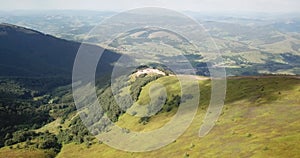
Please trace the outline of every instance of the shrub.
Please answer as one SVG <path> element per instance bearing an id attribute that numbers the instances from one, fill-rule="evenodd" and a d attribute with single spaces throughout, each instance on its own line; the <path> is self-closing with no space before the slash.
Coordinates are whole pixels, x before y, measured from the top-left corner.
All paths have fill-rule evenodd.
<path id="1" fill-rule="evenodd" d="M 139 121 L 139 123 L 142 123 L 144 125 L 148 123 L 150 119 L 150 117 L 141 117 Z"/>

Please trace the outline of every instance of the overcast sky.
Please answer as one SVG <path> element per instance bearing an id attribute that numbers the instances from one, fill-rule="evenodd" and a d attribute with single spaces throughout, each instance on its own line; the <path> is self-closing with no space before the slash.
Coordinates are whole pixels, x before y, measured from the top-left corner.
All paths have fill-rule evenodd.
<path id="1" fill-rule="evenodd" d="M 0 10 L 8 10 L 31 9 L 37 10 L 52 9 L 71 9 L 78 10 L 76 9 L 85 10 L 104 10 L 121 11 L 135 8 L 144 7 L 160 7 L 172 9 L 180 11 L 186 10 L 193 11 L 244 11 L 267 12 L 299 12 L 300 8 L 300 0 L 0 0 L 1 4 L 0 6 Z"/>

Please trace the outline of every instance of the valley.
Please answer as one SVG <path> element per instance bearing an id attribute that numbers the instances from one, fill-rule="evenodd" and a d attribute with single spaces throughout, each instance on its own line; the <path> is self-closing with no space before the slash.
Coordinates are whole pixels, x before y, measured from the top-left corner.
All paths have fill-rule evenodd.
<path id="1" fill-rule="evenodd" d="M 13 14 L 6 12 L 0 12 L 0 158 L 55 158 L 84 157 L 88 158 L 101 157 L 116 158 L 173 157 L 177 158 L 222 157 L 300 157 L 300 97 L 300 46 L 299 17 L 284 14 L 259 16 L 246 14 L 238 16 L 226 15 L 211 15 L 195 12 L 184 12 L 203 25 L 203 32 L 209 32 L 207 36 L 197 36 L 195 27 L 179 21 L 172 15 L 158 19 L 158 23 L 172 27 L 195 36 L 198 44 L 173 30 L 150 26 L 127 30 L 132 26 L 148 24 L 135 22 L 136 14 L 120 15 L 121 23 L 101 25 L 98 22 L 116 14 L 116 12 L 104 11 L 67 11 L 29 12 L 17 11 Z M 178 137 L 169 144 L 158 149 L 145 152 L 134 152 L 115 149 L 106 141 L 99 139 L 108 136 L 114 126 L 121 127 L 121 132 L 131 138 L 137 137 L 135 133 L 145 133 L 160 129 L 172 121 L 184 104 L 188 107 L 184 114 L 178 117 L 183 123 L 190 116 L 194 113 L 188 109 L 197 101 L 195 115 L 187 129 Z M 212 92 L 214 80 L 223 80 L 223 85 L 213 90 L 220 92 L 226 89 L 225 99 L 220 98 L 224 104 L 220 116 L 210 111 L 209 106 L 214 100 Z M 203 137 L 199 137 L 199 128 L 204 125 L 206 116 L 211 114 L 218 116 L 211 131 Z M 79 51 L 83 51 L 85 59 L 83 64 L 88 69 L 82 69 L 74 78 L 74 69 Z M 153 141 L 164 142 L 169 136 L 160 138 L 152 137 L 141 145 L 150 148 Z M 88 79 L 82 78 L 94 69 L 92 61 L 100 52 L 101 57 L 96 66 L 94 74 Z M 124 141 L 115 135 L 118 144 L 129 146 L 135 145 L 136 142 Z M 93 95 L 95 89 L 96 102 L 85 94 Z M 218 61 L 214 53 L 219 54 L 222 60 Z M 225 71 L 217 71 L 218 75 L 212 73 L 217 68 Z M 75 89 L 79 85 L 84 85 L 81 89 Z M 96 28 L 96 34 L 89 31 Z M 152 18 L 145 16 L 144 21 Z M 183 84 L 188 91 L 183 90 Z"/>

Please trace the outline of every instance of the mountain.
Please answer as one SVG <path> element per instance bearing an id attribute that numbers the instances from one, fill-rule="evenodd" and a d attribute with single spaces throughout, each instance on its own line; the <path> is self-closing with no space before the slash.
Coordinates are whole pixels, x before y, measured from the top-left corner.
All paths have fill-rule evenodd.
<path id="1" fill-rule="evenodd" d="M 0 76 L 31 77 L 50 77 L 57 76 L 66 77 L 70 78 L 72 73 L 73 64 L 78 50 L 81 44 L 81 43 L 69 41 L 57 38 L 53 36 L 49 35 L 33 30 L 22 27 L 17 26 L 8 24 L 0 24 Z M 106 50 L 103 55 L 99 68 L 98 72 L 105 73 L 111 68 L 111 64 L 118 59 L 119 55 L 111 51 Z M 103 48 L 86 44 L 84 44 L 97 51 L 102 51 Z"/>
<path id="2" fill-rule="evenodd" d="M 82 108 L 77 110 L 74 103 L 70 83 L 74 59 L 81 44 L 76 42 L 68 41 L 25 28 L 8 24 L 0 24 L 0 146 L 0 157 L 137 157 L 257 157 L 299 157 L 299 105 L 300 85 L 298 76 L 229 77 L 227 81 L 227 92 L 223 111 L 211 132 L 203 138 L 198 138 L 199 130 L 211 99 L 212 81 L 208 78 L 197 76 L 188 76 L 199 80 L 200 96 L 199 108 L 191 125 L 184 134 L 165 147 L 154 151 L 142 153 L 127 152 L 111 148 L 91 134 L 79 116 L 80 115 L 92 120 L 92 124 L 101 125 L 98 131 L 100 135 L 105 133 L 110 124 L 101 118 L 105 115 L 117 125 L 124 128 L 124 133 L 145 132 L 161 128 L 172 119 L 178 109 L 181 98 L 188 102 L 192 99 L 194 95 L 179 95 L 183 92 L 178 79 L 172 73 L 135 75 L 137 77 L 127 76 L 116 81 L 123 84 L 111 87 L 106 85 L 107 80 L 98 80 L 97 85 L 98 100 L 105 113 L 93 113 L 93 108 Z M 114 63 L 119 59 L 120 55 L 106 49 L 97 70 L 97 77 L 104 77 L 110 74 Z M 161 94 L 162 88 L 152 88 L 156 85 L 163 85 L 167 94 L 160 110 L 153 106 L 150 101 L 151 97 Z M 103 51 L 101 47 L 83 44 L 94 51 Z M 114 96 L 119 96 L 121 102 L 129 107 L 120 107 Z M 171 34 L 165 32 L 158 34 L 170 40 Z M 154 115 L 147 117 L 137 117 L 145 112 L 149 112 Z M 286 54 L 286 58 L 296 63 L 294 56 Z M 131 96 L 136 103 L 130 104 L 127 96 Z M 120 143 L 130 144 L 131 142 L 120 141 Z M 130 41 L 120 39 L 119 43 Z M 160 38 L 156 32 L 154 38 Z M 200 56 L 188 56 L 192 59 Z M 85 105 L 90 105 L 88 99 Z M 113 95 L 113 90 L 118 94 Z M 65 77 L 67 81 L 62 82 Z M 192 83 L 187 86 L 194 86 Z"/>
<path id="3" fill-rule="evenodd" d="M 8 24 L 0 24 L 0 146 L 4 145 L 5 136 L 9 136 L 19 130 L 25 131 L 29 129 L 36 129 L 56 119 L 56 116 L 50 115 L 50 111 L 57 106 L 50 103 L 56 102 L 59 97 L 71 91 L 69 84 L 71 84 L 72 73 L 73 65 L 78 49 L 82 46 L 88 50 L 85 51 L 102 52 L 103 48 L 94 45 L 84 44 L 57 38 L 53 36 L 44 34 L 40 32 L 22 27 Z M 114 52 L 105 49 L 97 67 L 97 73 L 98 85 L 103 85 L 107 82 L 104 78 L 110 75 L 114 62 L 117 61 L 120 55 Z M 73 103 L 72 105 L 72 97 L 68 97 L 68 101 L 61 101 L 58 107 L 62 106 L 64 110 L 70 112 L 77 111 Z M 9 144 L 17 140 L 11 140 L 5 143 Z M 26 137 L 23 137 L 19 140 L 22 140 Z"/>

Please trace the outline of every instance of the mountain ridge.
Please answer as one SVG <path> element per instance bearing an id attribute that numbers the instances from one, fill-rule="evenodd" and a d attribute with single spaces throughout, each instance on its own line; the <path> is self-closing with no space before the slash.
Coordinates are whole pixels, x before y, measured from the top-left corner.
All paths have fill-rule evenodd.
<path id="1" fill-rule="evenodd" d="M 82 44 L 87 45 L 99 52 L 103 51 L 104 48 L 98 46 L 82 43 L 80 43 L 59 38 L 30 29 L 6 23 L 1 23 L 0 28 L 0 76 L 28 76 L 32 77 L 41 76 L 62 76 L 70 78 L 72 73 L 73 65 L 78 50 Z M 102 56 L 105 60 L 101 60 L 101 65 L 98 65 L 101 72 L 108 71 L 104 69 L 110 69 L 111 64 L 119 58 L 118 54 L 109 50 L 105 50 Z M 106 68 L 101 69 L 101 66 Z"/>

